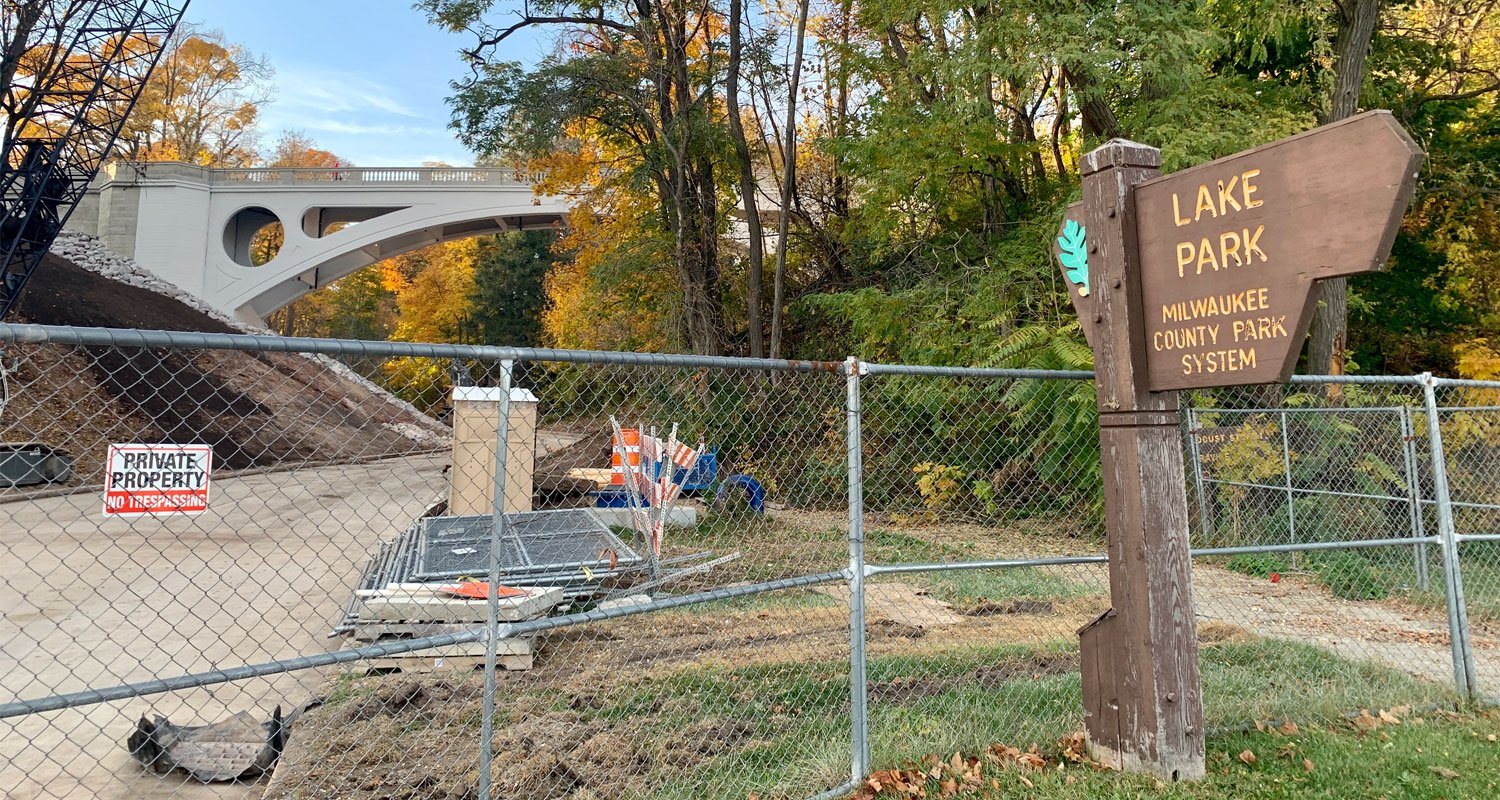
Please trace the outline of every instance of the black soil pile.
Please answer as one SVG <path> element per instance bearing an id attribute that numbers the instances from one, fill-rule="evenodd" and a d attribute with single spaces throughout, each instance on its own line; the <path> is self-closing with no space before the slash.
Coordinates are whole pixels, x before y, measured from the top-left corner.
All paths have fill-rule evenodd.
<path id="1" fill-rule="evenodd" d="M 149 348 L 19 344 L 5 347 L 11 399 L 0 414 L 0 442 L 40 441 L 62 449 L 76 461 L 72 484 L 97 485 L 109 443 L 206 443 L 214 448 L 216 470 L 357 461 L 429 451 L 441 441 L 432 435 L 433 425 L 411 409 L 329 367 L 326 362 L 296 354 Z M 49 254 L 31 280 L 12 321 L 45 324 L 235 333 L 240 331 L 176 299 L 107 278 Z"/>

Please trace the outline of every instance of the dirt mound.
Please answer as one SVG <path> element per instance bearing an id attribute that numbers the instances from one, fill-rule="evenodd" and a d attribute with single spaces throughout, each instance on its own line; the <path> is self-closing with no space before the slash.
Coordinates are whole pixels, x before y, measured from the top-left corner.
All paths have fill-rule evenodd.
<path id="1" fill-rule="evenodd" d="M 214 448 L 216 469 L 232 469 L 354 461 L 410 454 L 443 446 L 443 427 L 326 359 L 295 354 L 147 349 L 21 344 L 6 347 L 11 397 L 0 417 L 0 441 L 41 441 L 62 449 L 75 459 L 73 485 L 97 485 L 107 444 L 130 442 L 206 443 Z M 12 321 L 45 324 L 239 333 L 244 331 L 180 299 L 112 279 L 50 254 L 34 275 Z"/>

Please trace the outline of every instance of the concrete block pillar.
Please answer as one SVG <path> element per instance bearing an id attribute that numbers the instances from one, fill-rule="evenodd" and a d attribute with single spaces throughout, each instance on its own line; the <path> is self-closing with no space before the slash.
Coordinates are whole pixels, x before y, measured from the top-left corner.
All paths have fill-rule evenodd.
<path id="1" fill-rule="evenodd" d="M 453 411 L 452 466 L 450 473 L 449 515 L 478 515 L 492 513 L 496 435 L 501 389 L 497 387 L 470 387 L 453 387 Z M 530 511 L 532 507 L 537 433 L 537 397 L 528 390 L 512 387 L 509 402 L 509 418 L 504 509 L 507 513 Z"/>

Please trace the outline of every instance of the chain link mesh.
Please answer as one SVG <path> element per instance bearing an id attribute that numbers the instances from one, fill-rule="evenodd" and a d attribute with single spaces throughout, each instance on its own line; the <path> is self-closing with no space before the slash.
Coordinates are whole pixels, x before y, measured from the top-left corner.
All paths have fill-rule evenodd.
<path id="1" fill-rule="evenodd" d="M 412 348 L 408 354 L 350 348 L 337 358 L 290 353 L 290 341 L 266 338 L 259 347 L 22 343 L 5 344 L 7 398 L 0 412 L 0 504 L 8 521 L 0 535 L 0 782 L 13 797 L 476 797 L 597 798 L 808 797 L 849 785 L 851 764 L 877 770 L 936 753 L 1055 743 L 1081 729 L 1077 629 L 1109 607 L 1093 384 L 1078 376 L 883 367 L 858 381 L 864 564 L 863 627 L 851 633 L 848 383 L 839 366 L 673 360 L 650 356 Z M 1447 483 L 1436 471 L 1424 387 L 1414 379 L 1215 390 L 1183 394 L 1183 479 L 1190 511 L 1207 725 L 1215 731 L 1274 721 L 1320 722 L 1359 710 L 1450 703 L 1467 657 L 1478 694 L 1500 696 L 1493 646 L 1500 526 L 1500 387 L 1441 384 L 1434 392 Z M 207 512 L 131 517 L 104 513 L 103 487 L 110 444 L 209 444 L 215 460 Z M 702 451 L 655 549 L 613 467 L 615 423 L 629 448 L 635 431 Z M 501 397 L 506 405 L 498 582 L 521 593 L 498 598 L 492 726 L 485 727 L 488 603 L 443 591 L 488 579 L 496 484 L 493 474 Z M 868 719 L 851 695 L 851 662 L 864 664 Z M 867 723 L 869 760 L 851 735 Z M 1439 484 L 1452 492 L 1447 522 Z"/>
<path id="2" fill-rule="evenodd" d="M 890 768 L 927 753 L 977 752 L 996 742 L 1019 748 L 1053 745 L 1082 728 L 1077 630 L 1111 606 L 1102 543 L 1104 527 L 1096 401 L 1089 381 L 997 376 L 996 372 L 951 370 L 949 375 L 900 374 L 902 368 L 885 365 L 865 383 L 864 451 L 867 558 L 873 564 L 911 569 L 877 577 L 868 588 L 872 768 Z M 1205 721 L 1210 731 L 1292 721 L 1303 724 L 1333 721 L 1358 710 L 1450 703 L 1456 696 L 1423 389 L 1410 377 L 1398 383 L 1269 385 L 1183 394 L 1184 477 L 1195 553 L 1193 576 L 1204 685 Z M 1003 563 L 974 569 L 953 568 L 964 561 Z M 1060 563 L 1090 556 L 1092 563 Z"/>

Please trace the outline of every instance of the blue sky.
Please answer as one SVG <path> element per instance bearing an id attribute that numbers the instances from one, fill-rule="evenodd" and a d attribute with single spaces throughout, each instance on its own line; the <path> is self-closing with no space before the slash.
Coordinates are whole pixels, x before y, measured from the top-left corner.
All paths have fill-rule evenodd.
<path id="1" fill-rule="evenodd" d="M 447 128 L 449 112 L 444 100 L 451 92 L 449 81 L 468 72 L 457 51 L 473 42 L 470 34 L 449 34 L 428 23 L 406 0 L 191 0 L 185 19 L 206 28 L 222 30 L 229 40 L 267 58 L 274 69 L 274 100 L 261 111 L 264 145 L 268 147 L 282 130 L 301 130 L 326 149 L 362 166 L 401 166 L 433 161 L 467 165 L 473 158 Z M 511 45 L 504 58 L 533 62 L 541 51 L 537 39 L 528 38 Z"/>

